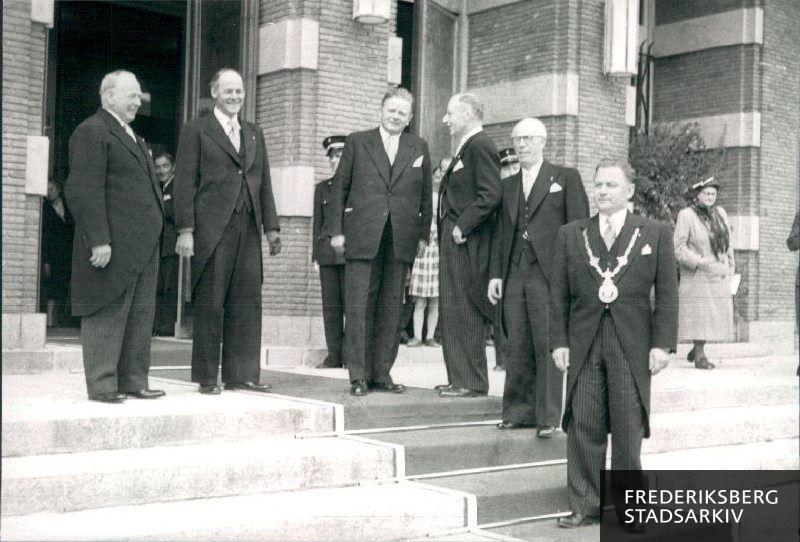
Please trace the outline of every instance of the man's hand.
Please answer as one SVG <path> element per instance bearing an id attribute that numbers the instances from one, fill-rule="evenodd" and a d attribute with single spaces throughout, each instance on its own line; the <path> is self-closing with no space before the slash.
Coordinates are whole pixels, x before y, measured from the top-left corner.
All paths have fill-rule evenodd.
<path id="1" fill-rule="evenodd" d="M 94 267 L 105 268 L 110 261 L 112 253 L 111 245 L 107 244 L 92 247 L 92 254 L 90 258 L 90 262 Z"/>
<path id="2" fill-rule="evenodd" d="M 427 247 L 427 241 L 425 240 L 420 239 L 418 242 L 418 247 L 416 255 L 417 258 L 421 258 L 423 256 L 424 252 Z"/>
<path id="3" fill-rule="evenodd" d="M 555 364 L 560 371 L 566 372 L 569 366 L 569 347 L 560 347 L 553 350 L 552 355 Z"/>
<path id="4" fill-rule="evenodd" d="M 463 236 L 461 231 L 459 227 L 457 225 L 453 227 L 452 236 L 455 243 L 459 245 L 465 243 L 467 238 Z"/>
<path id="5" fill-rule="evenodd" d="M 487 295 L 489 300 L 492 305 L 496 305 L 502 298 L 503 280 L 498 278 L 490 279 L 488 286 L 488 291 Z"/>
<path id="6" fill-rule="evenodd" d="M 175 250 L 180 257 L 190 258 L 194 255 L 193 250 L 193 233 L 190 231 L 186 231 L 179 233 L 176 243 Z"/>
<path id="7" fill-rule="evenodd" d="M 666 367 L 670 359 L 669 353 L 660 348 L 651 348 L 649 355 L 649 369 L 652 375 L 656 374 Z"/>
<path id="8" fill-rule="evenodd" d="M 281 252 L 281 242 L 278 230 L 268 230 L 266 233 L 269 246 L 269 252 L 271 256 L 275 256 Z"/>
<path id="9" fill-rule="evenodd" d="M 337 254 L 341 255 L 344 254 L 345 246 L 345 239 L 344 235 L 336 235 L 331 237 L 331 246 Z"/>

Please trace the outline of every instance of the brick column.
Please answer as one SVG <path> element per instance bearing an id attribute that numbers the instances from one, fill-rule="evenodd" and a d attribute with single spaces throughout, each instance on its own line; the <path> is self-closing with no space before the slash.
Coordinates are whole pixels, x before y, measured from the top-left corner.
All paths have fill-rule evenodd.
<path id="1" fill-rule="evenodd" d="M 3 252 L 3 312 L 2 316 L 3 338 L 3 349 L 18 348 L 34 349 L 44 347 L 46 316 L 38 313 L 39 260 L 41 195 L 46 193 L 47 169 L 38 166 L 47 163 L 47 140 L 42 138 L 43 126 L 42 117 L 45 71 L 45 49 L 47 34 L 45 24 L 33 21 L 40 15 L 32 12 L 30 0 L 8 0 L 3 2 L 3 110 L 2 114 Z"/>
<path id="2" fill-rule="evenodd" d="M 371 27 L 352 20 L 352 0 L 301 1 L 297 0 L 262 0 L 259 15 L 261 27 L 256 117 L 266 136 L 282 229 L 283 251 L 277 258 L 265 257 L 263 342 L 268 350 L 267 363 L 296 363 L 321 354 L 324 344 L 318 276 L 311 263 L 311 221 L 314 183 L 331 175 L 321 142 L 326 136 L 335 133 L 345 134 L 378 125 L 380 99 L 387 89 L 388 40 L 395 34 L 395 8 L 389 22 Z"/>

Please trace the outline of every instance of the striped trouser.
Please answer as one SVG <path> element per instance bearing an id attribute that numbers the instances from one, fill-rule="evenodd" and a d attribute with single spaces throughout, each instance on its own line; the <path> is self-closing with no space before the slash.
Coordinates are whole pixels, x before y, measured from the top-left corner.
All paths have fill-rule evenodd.
<path id="1" fill-rule="evenodd" d="M 640 454 L 644 430 L 644 410 L 627 360 L 610 313 L 604 313 L 587 359 L 578 375 L 574 390 L 571 395 L 572 419 L 567 431 L 568 485 L 569 502 L 571 511 L 587 515 L 600 515 L 600 504 L 601 470 L 605 467 L 608 432 L 612 439 L 612 470 L 641 470 Z"/>
<path id="2" fill-rule="evenodd" d="M 148 375 L 151 357 L 151 338 L 155 313 L 156 292 L 159 262 L 159 244 L 155 243 L 149 261 L 131 283 L 117 299 L 91 315 L 83 316 L 81 320 L 81 340 L 88 395 L 92 398 L 104 393 L 137 391 L 148 388 Z"/>
<path id="3" fill-rule="evenodd" d="M 488 380 L 486 350 L 487 327 L 484 316 L 469 296 L 472 278 L 466 244 L 456 245 L 452 239 L 453 222 L 448 215 L 443 220 L 440 247 L 439 279 L 440 283 L 440 324 L 442 331 L 442 347 L 449 383 L 454 387 L 468 389 L 482 393 L 488 392 Z"/>

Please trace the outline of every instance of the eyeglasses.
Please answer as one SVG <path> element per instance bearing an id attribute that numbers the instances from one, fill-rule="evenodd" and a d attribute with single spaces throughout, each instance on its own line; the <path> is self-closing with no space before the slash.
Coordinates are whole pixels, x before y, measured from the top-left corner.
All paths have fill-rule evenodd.
<path id="1" fill-rule="evenodd" d="M 512 142 L 517 145 L 521 143 L 532 144 L 536 139 L 540 139 L 544 140 L 544 136 L 528 135 L 526 136 L 518 136 L 512 137 Z"/>

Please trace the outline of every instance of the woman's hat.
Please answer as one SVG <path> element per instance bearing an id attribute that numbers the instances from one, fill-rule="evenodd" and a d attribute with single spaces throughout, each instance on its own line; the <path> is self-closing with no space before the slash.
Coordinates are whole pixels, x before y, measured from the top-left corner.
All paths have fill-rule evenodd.
<path id="1" fill-rule="evenodd" d="M 714 176 L 711 176 L 702 181 L 696 183 L 691 186 L 691 189 L 698 192 L 708 187 L 715 187 L 718 191 L 720 187 L 720 183 L 716 180 Z"/>

